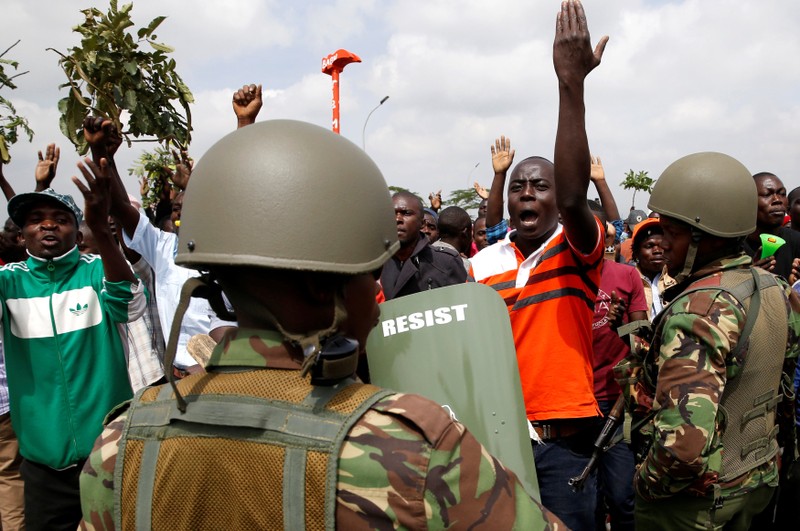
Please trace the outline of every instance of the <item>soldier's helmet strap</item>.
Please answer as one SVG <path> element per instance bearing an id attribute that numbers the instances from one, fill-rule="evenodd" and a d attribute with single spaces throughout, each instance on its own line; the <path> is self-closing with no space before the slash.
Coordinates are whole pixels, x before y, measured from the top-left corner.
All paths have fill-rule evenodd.
<path id="1" fill-rule="evenodd" d="M 691 242 L 688 248 L 686 258 L 685 258 L 683 270 L 677 275 L 674 278 L 677 284 L 680 284 L 690 276 L 695 263 L 700 240 L 704 232 L 692 227 L 691 232 Z"/>
<path id="2" fill-rule="evenodd" d="M 183 319 L 190 302 L 196 291 L 203 290 L 208 290 L 207 277 L 192 277 L 187 280 L 182 287 L 179 300 L 173 320 L 166 348 L 164 364 L 165 372 L 168 381 L 174 392 L 178 404 L 178 408 L 181 412 L 185 412 L 186 408 L 186 403 L 178 389 L 175 380 L 174 372 L 172 368 L 174 362 Z"/>

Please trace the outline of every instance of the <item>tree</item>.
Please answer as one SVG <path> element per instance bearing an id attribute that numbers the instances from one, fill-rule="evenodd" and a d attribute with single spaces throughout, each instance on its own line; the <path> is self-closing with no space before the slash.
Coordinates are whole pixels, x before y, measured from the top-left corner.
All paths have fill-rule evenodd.
<path id="1" fill-rule="evenodd" d="M 632 201 L 631 210 L 635 209 L 635 196 L 637 191 L 651 193 L 656 180 L 649 177 L 647 171 L 640 171 L 636 174 L 632 169 L 625 174 L 625 178 L 621 184 L 623 188 L 627 190 L 632 189 L 634 190 Z"/>
<path id="2" fill-rule="evenodd" d="M 5 97 L 0 94 L 0 164 L 8 163 L 11 159 L 9 151 L 9 147 L 18 141 L 20 131 L 27 136 L 29 141 L 32 141 L 33 136 L 33 132 L 30 128 L 26 119 L 18 115 L 16 110 L 12 103 Z M 0 55 L 0 89 L 7 87 L 12 90 L 17 88 L 12 80 L 27 73 L 27 71 L 9 75 L 4 70 L 4 65 L 9 65 L 16 71 L 19 65 L 16 61 L 10 59 L 6 59 L 5 55 L 21 41 L 18 40 Z"/>
<path id="3" fill-rule="evenodd" d="M 111 0 L 108 14 L 94 8 L 82 10 L 86 20 L 72 30 L 81 35 L 81 43 L 64 53 L 51 49 L 60 56 L 59 63 L 68 80 L 59 88 L 69 88 L 69 94 L 58 102 L 61 131 L 76 147 L 80 153 L 85 153 L 88 147 L 83 137 L 82 122 L 90 111 L 112 120 L 130 146 L 131 137 L 151 137 L 180 149 L 186 149 L 190 141 L 191 115 L 189 104 L 194 101 L 192 94 L 176 71 L 176 61 L 167 56 L 174 49 L 159 42 L 154 32 L 167 17 L 161 16 L 154 18 L 148 25 L 137 30 L 135 39 L 128 31 L 134 24 L 130 16 L 133 4 L 127 4 L 118 9 L 117 0 Z M 123 112 L 128 112 L 127 128 L 123 128 Z M 153 51 L 145 51 L 139 46 L 146 43 Z"/>
<path id="4" fill-rule="evenodd" d="M 469 188 L 465 189 L 457 189 L 450 192 L 446 201 L 443 201 L 443 207 L 450 206 L 457 206 L 462 208 L 467 211 L 472 210 L 476 210 L 479 206 L 482 200 L 476 193 L 474 188 Z"/>

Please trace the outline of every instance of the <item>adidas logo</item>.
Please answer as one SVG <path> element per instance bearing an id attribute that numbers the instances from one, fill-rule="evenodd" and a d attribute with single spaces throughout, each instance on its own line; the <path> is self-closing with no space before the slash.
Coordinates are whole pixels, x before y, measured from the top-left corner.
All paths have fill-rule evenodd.
<path id="1" fill-rule="evenodd" d="M 72 314 L 76 316 L 80 316 L 84 314 L 88 309 L 88 304 L 84 304 L 82 307 L 79 302 L 75 308 L 70 308 L 69 310 Z"/>

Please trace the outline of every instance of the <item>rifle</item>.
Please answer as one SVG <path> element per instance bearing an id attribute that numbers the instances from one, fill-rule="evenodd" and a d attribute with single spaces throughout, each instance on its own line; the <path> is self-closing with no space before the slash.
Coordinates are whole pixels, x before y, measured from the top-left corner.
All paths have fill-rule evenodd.
<path id="1" fill-rule="evenodd" d="M 574 477 L 569 480 L 569 484 L 575 492 L 582 491 L 585 482 L 591 473 L 597 467 L 597 462 L 601 455 L 611 446 L 610 442 L 617 428 L 623 420 L 624 400 L 624 396 L 621 395 L 617 400 L 609 413 L 604 425 L 594 444 L 594 451 L 589 461 L 579 476 Z"/>

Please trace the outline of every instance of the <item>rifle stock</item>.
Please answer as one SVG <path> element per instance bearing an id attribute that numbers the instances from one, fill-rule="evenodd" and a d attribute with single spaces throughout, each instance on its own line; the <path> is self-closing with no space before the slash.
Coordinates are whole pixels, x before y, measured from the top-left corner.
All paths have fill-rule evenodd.
<path id="1" fill-rule="evenodd" d="M 611 410 L 601 431 L 594 444 L 594 451 L 589 461 L 579 476 L 574 477 L 569 480 L 569 484 L 575 492 L 582 491 L 585 482 L 596 467 L 601 454 L 607 450 L 610 446 L 610 442 L 614 433 L 621 422 L 623 417 L 624 403 L 624 397 L 621 395 L 617 400 Z"/>

